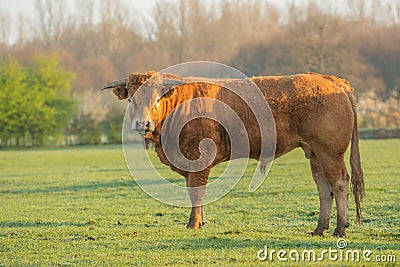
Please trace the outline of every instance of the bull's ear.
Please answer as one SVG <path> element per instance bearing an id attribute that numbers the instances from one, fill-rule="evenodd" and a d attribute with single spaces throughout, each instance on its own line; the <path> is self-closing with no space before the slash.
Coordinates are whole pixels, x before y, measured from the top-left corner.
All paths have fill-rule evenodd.
<path id="1" fill-rule="evenodd" d="M 118 98 L 118 99 L 122 100 L 128 98 L 128 91 L 126 87 L 122 86 L 116 86 L 115 88 L 114 86 L 113 92 Z"/>
<path id="2" fill-rule="evenodd" d="M 186 84 L 186 82 L 181 80 L 167 79 L 163 79 L 162 81 L 162 85 L 165 86 L 177 86 L 181 85 Z"/>

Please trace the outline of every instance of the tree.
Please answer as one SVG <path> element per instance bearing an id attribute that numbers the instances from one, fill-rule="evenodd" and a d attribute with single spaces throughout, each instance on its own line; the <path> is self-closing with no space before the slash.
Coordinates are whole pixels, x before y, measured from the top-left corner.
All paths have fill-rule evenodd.
<path id="1" fill-rule="evenodd" d="M 2 10 L 0 10 L 0 48 L 2 44 L 3 45 L 7 45 L 10 40 L 10 34 L 12 29 L 11 26 L 11 19 L 10 15 Z"/>
<path id="2" fill-rule="evenodd" d="M 80 113 L 75 116 L 72 120 L 67 130 L 69 137 L 73 136 L 73 140 L 68 143 L 70 145 L 97 145 L 101 143 L 101 128 L 98 122 L 93 118 L 92 114 L 88 114 Z"/>
<path id="3" fill-rule="evenodd" d="M 26 108 L 29 103 L 27 96 L 26 98 L 27 87 L 25 82 L 26 78 L 26 72 L 21 65 L 17 61 L 10 58 L 1 61 L 0 68 L 0 145 L 4 146 L 11 145 L 13 142 L 18 145 L 24 140 L 28 128 L 25 123 L 28 119 L 29 114 Z"/>
<path id="4" fill-rule="evenodd" d="M 35 9 L 37 17 L 37 23 L 38 27 L 35 28 L 39 37 L 43 44 L 46 49 L 50 48 L 50 46 L 57 44 L 59 41 L 68 24 L 68 15 L 66 6 L 66 2 L 63 0 L 54 1 L 50 0 L 35 0 Z"/>
<path id="5" fill-rule="evenodd" d="M 73 73 L 63 70 L 59 65 L 57 55 L 51 57 L 37 56 L 33 64 L 28 67 L 22 67 L 16 60 L 8 59 L 1 64 L 0 69 L 0 85 L 2 89 L 0 92 L 0 138 L 3 145 L 26 145 L 31 144 L 36 146 L 45 144 L 50 135 L 56 139 L 61 137 L 65 128 L 75 112 L 75 101 L 70 97 L 71 81 L 74 76 Z"/>
<path id="6" fill-rule="evenodd" d="M 122 131 L 124 114 L 125 110 L 120 108 L 114 107 L 112 107 L 110 111 L 107 115 L 105 119 L 102 123 L 103 127 L 103 132 L 107 137 L 107 143 L 112 144 L 116 144 L 121 143 L 122 139 Z"/>
<path id="7" fill-rule="evenodd" d="M 34 63 L 28 70 L 27 75 L 27 85 L 29 89 L 29 94 L 32 98 L 30 108 L 32 111 L 28 122 L 30 134 L 35 145 L 43 145 L 44 141 L 49 135 L 59 137 L 63 134 L 65 128 L 72 117 L 75 110 L 75 101 L 71 99 L 70 95 L 71 87 L 71 82 L 74 77 L 73 73 L 64 70 L 59 66 L 58 57 L 55 53 L 52 57 L 46 57 L 40 54 L 35 58 Z"/>

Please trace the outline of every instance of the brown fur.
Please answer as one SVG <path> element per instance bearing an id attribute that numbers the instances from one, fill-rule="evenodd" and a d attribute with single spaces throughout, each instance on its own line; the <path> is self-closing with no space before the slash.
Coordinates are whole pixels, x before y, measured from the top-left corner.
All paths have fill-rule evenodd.
<path id="1" fill-rule="evenodd" d="M 340 236 L 345 235 L 345 228 L 349 226 L 347 202 L 349 176 L 344 163 L 344 153 L 352 140 L 350 162 L 352 170 L 351 180 L 357 208 L 357 222 L 360 222 L 361 215 L 360 202 L 364 193 L 364 183 L 358 146 L 357 113 L 352 89 L 347 81 L 333 76 L 308 73 L 288 76 L 254 77 L 250 79 L 259 87 L 270 106 L 275 122 L 277 143 L 276 144 L 275 158 L 285 154 L 295 148 L 300 147 L 304 150 L 306 158 L 310 159 L 312 173 L 318 189 L 320 200 L 320 211 L 317 228 L 311 233 L 315 235 L 323 235 L 324 230 L 328 229 L 333 196 L 336 200 L 337 214 L 337 227 L 334 234 Z M 150 117 L 155 123 L 155 130 L 145 137 L 155 142 L 155 149 L 161 161 L 186 178 L 193 207 L 188 226 L 196 228 L 201 228 L 203 215 L 201 203 L 204 192 L 197 192 L 195 188 L 207 183 L 209 168 L 230 159 L 230 142 L 224 129 L 213 120 L 202 118 L 195 119 L 183 127 L 179 142 L 179 147 L 186 158 L 194 160 L 200 156 L 199 145 L 200 140 L 207 138 L 212 138 L 217 147 L 217 154 L 210 166 L 202 172 L 193 173 L 181 170 L 171 165 L 164 154 L 164 149 L 160 142 L 160 131 L 166 117 L 171 114 L 175 107 L 186 100 L 202 96 L 217 99 L 231 106 L 244 122 L 250 140 L 250 157 L 260 160 L 260 130 L 255 122 L 254 115 L 245 104 L 238 97 L 223 86 L 201 82 L 192 82 L 176 87 L 161 98 L 158 103 L 150 112 Z M 218 80 L 228 88 L 230 83 L 240 84 L 242 80 Z M 177 126 L 180 122 L 179 117 L 173 117 L 172 122 Z M 213 107 L 205 107 L 205 109 L 213 110 Z M 194 79 L 185 78 L 188 82 Z M 135 90 L 130 90 L 129 95 Z"/>

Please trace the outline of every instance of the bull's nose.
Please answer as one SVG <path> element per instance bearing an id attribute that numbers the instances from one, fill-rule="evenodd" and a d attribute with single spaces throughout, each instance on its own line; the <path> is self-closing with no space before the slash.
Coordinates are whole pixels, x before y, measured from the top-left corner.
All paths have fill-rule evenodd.
<path id="1" fill-rule="evenodd" d="M 133 130 L 140 132 L 148 132 L 152 131 L 152 129 L 150 121 L 135 121 L 135 126 L 134 124 Z"/>

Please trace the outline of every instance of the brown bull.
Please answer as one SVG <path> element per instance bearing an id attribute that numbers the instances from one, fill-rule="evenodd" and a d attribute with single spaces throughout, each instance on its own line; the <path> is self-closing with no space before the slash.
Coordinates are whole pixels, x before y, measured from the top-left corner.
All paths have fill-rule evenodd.
<path id="1" fill-rule="evenodd" d="M 353 96 L 353 91 L 348 82 L 333 76 L 322 75 L 313 73 L 273 77 L 254 77 L 250 79 L 259 87 L 269 104 L 275 121 L 276 133 L 276 145 L 275 158 L 282 156 L 297 147 L 301 147 L 310 163 L 312 174 L 317 186 L 320 202 L 320 210 L 317 228 L 311 234 L 316 235 L 323 235 L 324 230 L 329 228 L 329 222 L 333 198 L 336 200 L 337 216 L 337 226 L 333 235 L 345 236 L 345 228 L 349 227 L 348 212 L 348 192 L 349 176 L 344 161 L 344 154 L 351 140 L 350 166 L 352 170 L 351 179 L 357 214 L 356 221 L 361 224 L 361 213 L 360 202 L 364 194 L 364 182 L 359 153 L 356 105 Z M 152 127 L 145 137 L 154 142 L 156 151 L 161 161 L 185 177 L 192 204 L 192 210 L 188 225 L 192 228 L 200 228 L 204 222 L 202 200 L 211 167 L 230 159 L 230 141 L 221 125 L 207 118 L 198 118 L 186 124 L 179 136 L 179 147 L 185 157 L 195 161 L 200 155 L 199 142 L 205 138 L 211 138 L 216 145 L 216 154 L 211 164 L 202 171 L 191 172 L 182 170 L 172 165 L 165 156 L 160 137 L 164 121 L 178 105 L 188 100 L 199 97 L 206 97 L 220 100 L 232 107 L 245 124 L 250 144 L 250 158 L 260 160 L 260 130 L 250 130 L 249 122 L 254 120 L 253 116 L 233 93 L 220 85 L 203 82 L 190 82 L 190 78 L 185 79 L 178 76 L 165 74 L 161 78 L 153 72 L 146 74 L 132 74 L 128 79 L 106 85 L 103 89 L 114 88 L 113 92 L 120 99 L 128 98 L 136 104 L 141 101 L 132 96 L 146 80 L 153 84 L 163 85 L 160 81 L 167 79 L 177 81 L 157 87 L 160 95 L 172 88 L 169 92 L 162 96 L 147 114 Z M 171 120 L 180 122 L 178 117 Z M 137 114 L 130 113 L 133 118 Z"/>

